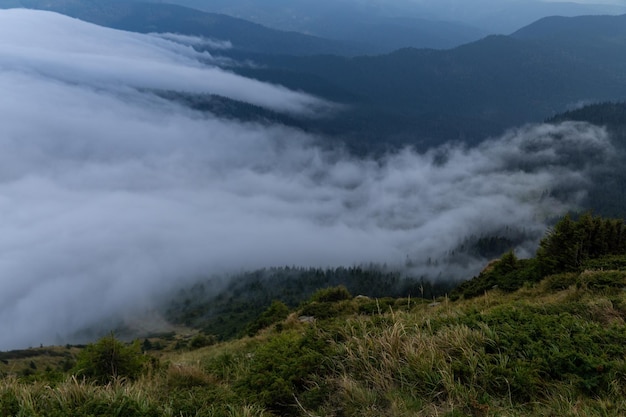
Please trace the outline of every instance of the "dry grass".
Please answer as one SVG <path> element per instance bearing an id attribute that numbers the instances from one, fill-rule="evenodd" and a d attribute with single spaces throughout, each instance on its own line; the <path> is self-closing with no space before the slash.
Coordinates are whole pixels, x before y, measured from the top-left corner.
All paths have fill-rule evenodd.
<path id="1" fill-rule="evenodd" d="M 283 331 L 302 335 L 310 327 L 327 340 L 333 356 L 327 358 L 331 372 L 317 377 L 310 384 L 326 387 L 325 395 L 314 406 L 294 403 L 293 415 L 397 417 L 402 416 L 488 417 L 493 416 L 626 416 L 626 377 L 617 372 L 609 390 L 600 395 L 584 395 L 575 380 L 541 382 L 542 394 L 523 400 L 517 398 L 511 388 L 519 357 L 499 350 L 502 332 L 498 326 L 481 323 L 470 325 L 464 324 L 467 317 L 514 311 L 549 311 L 560 306 L 579 306 L 582 320 L 591 320 L 604 326 L 624 325 L 624 317 L 619 307 L 626 304 L 626 293 L 604 295 L 573 286 L 561 291 L 546 290 L 543 283 L 508 294 L 494 289 L 477 298 L 453 303 L 443 298 L 434 307 L 424 303 L 408 303 L 398 311 L 391 309 L 372 315 L 352 315 L 339 317 L 326 323 L 301 324 L 293 314 L 283 324 Z M 0 379 L 0 416 L 5 399 L 14 399 L 19 406 L 20 416 L 47 417 L 45 409 L 62 410 L 56 415 L 89 416 L 76 412 L 90 403 L 128 405 L 157 417 L 183 417 L 195 415 L 188 410 L 203 405 L 203 416 L 261 417 L 275 415 L 236 391 L 237 383 L 249 376 L 258 359 L 257 350 L 276 338 L 279 331 L 270 328 L 251 338 L 244 338 L 191 351 L 162 352 L 159 366 L 135 382 L 118 380 L 103 387 L 73 378 L 54 385 L 43 382 L 21 382 L 16 376 Z M 192 405 L 185 409 L 186 400 Z M 270 374 L 267 384 L 273 383 Z"/>

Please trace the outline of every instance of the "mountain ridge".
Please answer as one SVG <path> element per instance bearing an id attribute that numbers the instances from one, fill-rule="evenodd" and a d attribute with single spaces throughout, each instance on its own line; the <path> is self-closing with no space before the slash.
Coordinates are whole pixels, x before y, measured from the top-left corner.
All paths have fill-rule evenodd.
<path id="1" fill-rule="evenodd" d="M 359 46 L 294 32 L 286 32 L 265 27 L 255 23 L 222 14 L 210 13 L 171 4 L 136 1 L 126 2 L 118 0 L 94 0 L 90 2 L 79 0 L 64 0 L 53 2 L 42 0 L 19 0 L 0 7 L 4 8 L 23 7 L 57 12 L 92 23 L 112 28 L 142 33 L 159 32 L 169 32 L 187 35 L 208 37 L 232 42 L 235 47 L 246 51 L 283 54 L 318 54 L 322 53 L 355 54 L 360 51 Z"/>
<path id="2" fill-rule="evenodd" d="M 369 142 L 397 140 L 420 147 L 436 145 L 449 140 L 460 140 L 474 144 L 490 136 L 498 135 L 508 128 L 530 122 L 539 122 L 580 102 L 613 100 L 626 98 L 626 81 L 621 70 L 626 64 L 626 54 L 620 54 L 622 43 L 596 42 L 595 47 L 607 51 L 594 61 L 586 59 L 587 55 L 597 53 L 597 49 L 589 47 L 575 54 L 548 42 L 528 41 L 502 35 L 493 35 L 478 41 L 447 50 L 404 48 L 385 55 L 348 57 L 330 56 L 291 57 L 287 56 L 251 56 L 261 67 L 237 69 L 242 75 L 280 84 L 280 78 L 274 70 L 292 74 L 290 88 L 312 91 L 306 82 L 297 83 L 297 73 L 310 80 L 317 78 L 351 93 L 358 98 L 346 104 L 352 106 L 354 125 L 343 128 Z M 358 123 L 363 123 L 368 128 L 358 129 Z"/>
<path id="3" fill-rule="evenodd" d="M 511 36 L 520 39 L 546 39 L 552 41 L 563 41 L 567 39 L 571 42 L 577 42 L 581 37 L 591 38 L 598 37 L 598 31 L 601 37 L 612 36 L 626 36 L 626 14 L 616 16 L 608 15 L 595 15 L 571 17 L 553 16 L 543 18 L 514 32 Z"/>
<path id="4" fill-rule="evenodd" d="M 570 29 L 580 20 L 593 22 L 589 30 L 598 36 L 586 36 L 587 42 L 558 43 L 558 37 L 548 32 L 541 38 L 526 39 L 521 35 L 535 31 L 532 25 L 515 36 L 494 35 L 448 50 L 405 48 L 383 55 L 340 56 L 319 48 L 312 49 L 285 39 L 286 44 L 277 43 L 249 32 L 241 31 L 240 36 L 252 38 L 250 46 L 235 43 L 235 48 L 219 53 L 240 62 L 252 62 L 256 65 L 242 65 L 229 69 L 244 76 L 306 92 L 343 104 L 344 110 L 322 120 L 295 122 L 284 120 L 286 124 L 328 137 L 333 137 L 365 152 L 408 145 L 424 149 L 449 141 L 461 141 L 471 145 L 502 133 L 508 128 L 531 122 L 539 122 L 580 103 L 623 99 L 626 95 L 626 36 L 608 37 L 602 35 L 606 21 L 622 21 L 625 15 L 584 18 L 548 18 L 537 23 L 540 27 L 552 21 L 563 22 Z M 80 5 L 83 14 L 104 8 L 105 13 L 98 20 L 115 27 L 147 32 L 158 30 L 177 32 L 188 17 L 196 26 L 184 26 L 187 34 L 203 34 L 194 30 L 215 17 L 175 6 L 143 3 L 128 3 L 118 10 L 116 0 L 97 0 L 89 5 L 79 0 L 66 0 L 53 4 L 60 11 Z M 172 11 L 183 11 L 186 18 L 157 27 L 150 22 L 166 22 Z M 157 10 L 137 23 L 132 19 L 137 10 Z M 311 55 L 291 55 L 286 52 L 297 46 Z M 21 0 L 21 4 L 51 5 L 43 0 Z M 221 18 L 233 31 L 233 18 Z M 233 105 L 233 116 L 237 119 L 240 106 Z M 210 112 L 211 107 L 194 100 L 196 104 Z M 255 114 L 249 109 L 240 109 L 247 114 Z M 259 25 L 245 26 L 257 30 Z"/>

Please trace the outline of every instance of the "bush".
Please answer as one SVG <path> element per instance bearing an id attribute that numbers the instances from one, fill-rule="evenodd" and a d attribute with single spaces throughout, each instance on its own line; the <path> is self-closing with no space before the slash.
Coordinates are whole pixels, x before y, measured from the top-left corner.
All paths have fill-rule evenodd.
<path id="1" fill-rule="evenodd" d="M 324 388 L 319 384 L 308 385 L 313 381 L 329 372 L 327 362 L 330 358 L 331 352 L 327 341 L 310 328 L 303 335 L 296 332 L 285 332 L 277 335 L 266 343 L 260 346 L 253 354 L 253 360 L 248 373 L 235 383 L 236 392 L 241 396 L 270 409 L 282 415 L 292 415 L 297 409 L 294 402 L 294 394 L 298 397 L 306 407 L 315 408 L 323 394 Z"/>
<path id="2" fill-rule="evenodd" d="M 622 326 L 609 326 L 581 318 L 579 314 L 566 313 L 562 305 L 555 309 L 546 306 L 532 307 L 521 304 L 497 307 L 488 312 L 465 316 L 460 321 L 470 327 L 478 327 L 480 322 L 497 332 L 497 342 L 485 348 L 485 352 L 498 364 L 498 358 L 505 354 L 507 358 L 507 365 L 499 369 L 499 376 L 507 379 L 511 397 L 515 400 L 524 402 L 541 394 L 549 384 L 566 383 L 578 389 L 580 394 L 589 395 L 608 394 L 611 389 L 615 372 L 623 372 L 623 347 L 626 343 L 626 332 Z M 489 394 L 498 395 L 506 394 L 492 385 L 497 379 L 491 378 L 481 382 Z"/>
<path id="3" fill-rule="evenodd" d="M 311 301 L 316 302 L 335 302 L 339 301 L 348 300 L 352 298 L 352 296 L 345 286 L 341 285 L 340 286 L 323 289 L 319 290 L 312 295 Z"/>
<path id="4" fill-rule="evenodd" d="M 579 287 L 597 291 L 613 289 L 620 289 L 620 290 L 626 286 L 626 272 L 620 271 L 586 271 L 580 275 L 577 285 Z"/>
<path id="5" fill-rule="evenodd" d="M 559 291 L 568 289 L 571 286 L 576 284 L 578 279 L 578 274 L 574 273 L 562 273 L 549 276 L 545 278 L 542 284 L 545 289 L 549 291 Z"/>
<path id="6" fill-rule="evenodd" d="M 105 384 L 117 378 L 121 378 L 136 379 L 142 372 L 146 357 L 142 355 L 140 344 L 138 342 L 128 345 L 118 340 L 112 334 L 101 339 L 96 343 L 87 345 L 85 349 L 80 352 L 77 358 L 75 369 L 76 374 L 87 378 L 99 383 Z"/>
<path id="7" fill-rule="evenodd" d="M 16 394 L 13 390 L 8 389 L 0 394 L 0 415 L 5 416 L 10 416 L 17 415 L 20 411 L 21 407 Z"/>
<path id="8" fill-rule="evenodd" d="M 385 298 L 373 300 L 368 300 L 360 304 L 358 308 L 359 313 L 364 314 L 371 315 L 387 313 L 394 307 L 396 300 L 389 297 L 385 297 Z"/>
<path id="9" fill-rule="evenodd" d="M 166 376 L 166 384 L 169 391 L 177 389 L 182 390 L 188 390 L 194 387 L 201 387 L 208 386 L 214 383 L 214 379 L 205 373 L 198 367 L 182 365 L 173 365 L 168 368 Z"/>
<path id="10" fill-rule="evenodd" d="M 247 330 L 249 336 L 253 336 L 260 330 L 268 327 L 273 324 L 277 323 L 287 318 L 289 313 L 289 309 L 283 302 L 279 301 L 273 301 L 269 308 L 262 313 L 254 322 L 249 325 Z"/>
<path id="11" fill-rule="evenodd" d="M 454 302 L 460 298 L 469 299 L 484 294 L 486 291 L 497 288 L 507 292 L 511 292 L 521 288 L 527 283 L 533 283 L 538 282 L 541 278 L 538 269 L 538 265 L 536 259 L 516 259 L 512 253 L 508 253 L 501 259 L 493 263 L 492 268 L 487 268 L 476 277 L 468 281 L 462 283 L 451 292 L 450 297 Z"/>
<path id="12" fill-rule="evenodd" d="M 215 336 L 211 335 L 208 336 L 203 334 L 196 334 L 189 342 L 189 349 L 197 349 L 215 344 L 217 341 Z"/>
<path id="13" fill-rule="evenodd" d="M 323 320 L 332 318 L 357 312 L 357 308 L 356 305 L 350 302 L 339 302 L 335 303 L 327 302 L 312 302 L 302 307 L 300 314 L 304 316 L 311 316 L 316 319 Z"/>

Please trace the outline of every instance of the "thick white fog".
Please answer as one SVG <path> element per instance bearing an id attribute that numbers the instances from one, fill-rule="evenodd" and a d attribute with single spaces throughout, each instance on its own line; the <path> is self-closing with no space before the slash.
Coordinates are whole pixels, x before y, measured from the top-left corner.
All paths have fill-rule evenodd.
<path id="1" fill-rule="evenodd" d="M 285 112 L 308 113 L 327 108 L 328 103 L 303 94 L 295 93 L 278 86 L 272 86 L 253 80 L 247 79 L 206 65 L 215 61 L 209 53 L 198 53 L 190 46 L 185 46 L 183 41 L 189 37 L 176 37 L 175 42 L 167 39 L 173 35 L 166 35 L 162 38 L 112 30 L 47 12 L 42 12 L 13 9 L 0 12 L 0 41 L 2 56 L 2 70 L 7 71 L 34 73 L 47 79 L 76 84 L 88 84 L 95 88 L 120 89 L 128 85 L 136 88 L 167 89 L 190 92 L 204 92 L 222 95 Z M 198 43 L 208 44 L 199 38 Z M 213 46 L 221 44 L 213 42 Z"/>
<path id="2" fill-rule="evenodd" d="M 559 215 L 579 202 L 590 167 L 607 159 L 611 149 L 605 130 L 584 124 L 527 126 L 471 150 L 448 146 L 422 155 L 406 150 L 373 161 L 317 147 L 315 138 L 285 127 L 238 123 L 204 115 L 150 94 L 147 89 L 211 92 L 286 112 L 310 114 L 331 110 L 333 106 L 310 96 L 233 75 L 211 65 L 211 57 L 166 39 L 105 29 L 47 12 L 11 10 L 0 12 L 0 349 L 52 343 L 113 314 L 147 306 L 153 296 L 199 276 L 281 265 L 334 266 L 376 262 L 402 267 L 409 257 L 419 269 L 423 260 L 443 258 L 466 237 L 521 224 L 537 237 L 541 235 L 546 218 Z M 441 269 L 442 275 L 463 273 L 469 278 L 482 265 L 474 263 L 462 271 Z M 556 187 L 572 190 L 556 198 L 549 195 Z M 519 251 L 532 251 L 533 240 Z"/>

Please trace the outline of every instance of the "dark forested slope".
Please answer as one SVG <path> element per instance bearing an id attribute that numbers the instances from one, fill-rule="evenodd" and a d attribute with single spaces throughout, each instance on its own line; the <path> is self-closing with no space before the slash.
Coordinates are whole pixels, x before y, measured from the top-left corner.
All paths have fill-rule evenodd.
<path id="1" fill-rule="evenodd" d="M 615 147 L 612 161 L 607 165 L 597 170 L 592 177 L 593 185 L 589 190 L 585 203 L 586 209 L 592 209 L 595 213 L 610 216 L 626 218 L 626 102 L 606 102 L 590 105 L 554 116 L 547 122 L 554 123 L 572 120 L 586 122 L 605 127 L 611 137 L 611 141 Z"/>
<path id="2" fill-rule="evenodd" d="M 242 68 L 237 71 L 247 76 L 278 83 L 289 73 L 289 87 L 310 91 L 315 89 L 314 80 L 318 79 L 329 85 L 336 85 L 353 94 L 355 99 L 348 101 L 349 111 L 336 119 L 317 124 L 321 130 L 342 133 L 372 145 L 384 140 L 386 144 L 410 143 L 419 147 L 427 147 L 449 140 L 459 140 L 475 144 L 488 136 L 499 134 L 507 128 L 529 122 L 536 122 L 558 113 L 578 102 L 589 100 L 612 100 L 626 97 L 626 81 L 621 70 L 626 58 L 619 43 L 599 41 L 593 45 L 612 51 L 612 60 L 600 65 L 556 46 L 502 36 L 493 36 L 452 50 L 403 49 L 383 56 L 349 58 L 334 56 L 291 57 L 283 56 L 254 56 L 250 58 L 264 65 L 260 68 Z"/>

